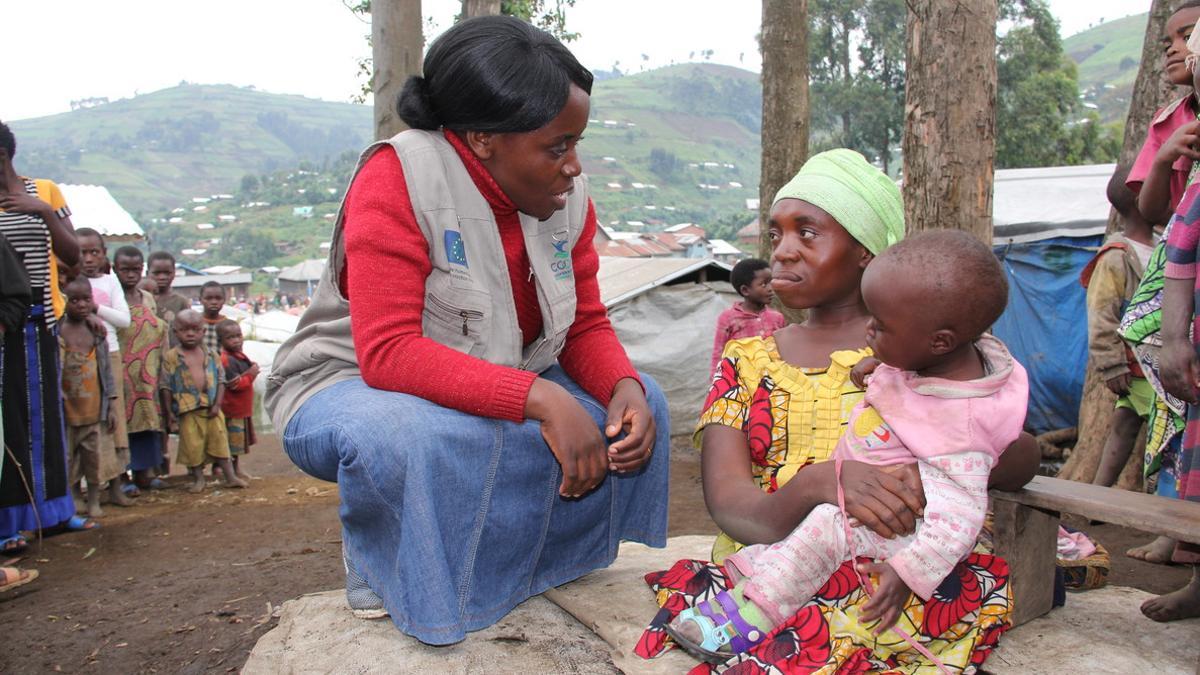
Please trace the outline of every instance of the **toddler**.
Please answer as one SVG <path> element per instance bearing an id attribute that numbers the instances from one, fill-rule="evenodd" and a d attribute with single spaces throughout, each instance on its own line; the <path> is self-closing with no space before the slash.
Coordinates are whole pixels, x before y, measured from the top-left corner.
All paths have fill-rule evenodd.
<path id="1" fill-rule="evenodd" d="M 203 348 L 204 327 L 201 315 L 194 310 L 187 309 L 176 314 L 173 327 L 179 345 L 168 350 L 164 356 L 159 384 L 168 427 L 177 430 L 179 438 L 177 461 L 187 467 L 193 481 L 188 490 L 192 493 L 202 492 L 205 486 L 204 465 L 211 461 L 222 469 L 227 486 L 243 488 L 248 485 L 236 476 L 231 465 L 226 429 L 220 407 L 224 390 L 223 373 L 218 355 Z"/>
<path id="2" fill-rule="evenodd" d="M 771 273 L 768 263 L 763 259 L 749 258 L 736 263 L 731 273 L 730 282 L 742 299 L 726 310 L 718 317 L 710 370 L 714 374 L 726 344 L 730 340 L 748 337 L 768 337 L 787 323 L 781 313 L 767 306 L 774 297 L 770 287 Z"/>
<path id="3" fill-rule="evenodd" d="M 239 479 L 247 480 L 251 477 L 240 468 L 240 456 L 249 453 L 249 449 L 256 441 L 252 418 L 254 398 L 253 383 L 260 371 L 259 365 L 248 358 L 243 352 L 243 334 L 238 322 L 228 319 L 217 326 L 222 349 L 221 361 L 225 377 L 225 393 L 221 406 L 225 418 L 233 469 Z"/>
<path id="4" fill-rule="evenodd" d="M 203 319 L 205 330 L 203 343 L 205 349 L 219 355 L 221 351 L 220 340 L 217 329 L 220 324 L 227 319 L 221 312 L 226 302 L 226 291 L 217 281 L 208 281 L 201 287 L 200 300 L 203 310 Z"/>
<path id="5" fill-rule="evenodd" d="M 851 413 L 845 433 L 833 452 L 839 475 L 842 461 L 852 460 L 881 466 L 917 462 L 927 503 L 914 535 L 887 540 L 848 521 L 843 509 L 829 503 L 818 507 L 785 539 L 774 544 L 749 546 L 725 560 L 736 587 L 681 613 L 666 630 L 682 647 L 706 660 L 722 662 L 762 641 L 773 628 L 798 611 L 844 562 L 860 555 L 883 561 L 858 565 L 859 572 L 878 576 L 878 585 L 861 616 L 864 621 L 877 621 L 877 635 L 894 625 L 910 592 L 926 600 L 974 546 L 986 514 L 988 474 L 996 459 L 1022 430 L 1028 398 L 1027 375 L 999 340 L 984 334 L 1007 305 L 1007 281 L 991 250 L 966 232 L 944 230 L 916 234 L 885 250 L 869 264 L 862 279 L 862 298 L 871 316 L 866 339 L 878 361 L 859 365 L 860 377 L 873 368 L 864 401 Z"/>

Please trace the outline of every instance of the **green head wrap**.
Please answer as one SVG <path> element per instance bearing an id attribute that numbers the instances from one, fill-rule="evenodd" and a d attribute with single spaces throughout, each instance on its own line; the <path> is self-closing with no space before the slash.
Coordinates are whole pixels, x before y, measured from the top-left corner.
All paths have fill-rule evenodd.
<path id="1" fill-rule="evenodd" d="M 903 203 L 899 189 L 882 171 L 872 165 L 859 153 L 848 149 L 834 149 L 813 156 L 803 166 L 793 179 L 776 193 L 773 204 L 788 198 L 803 200 L 820 208 L 830 214 L 845 230 L 873 254 L 877 255 L 903 238 L 905 232 Z"/>

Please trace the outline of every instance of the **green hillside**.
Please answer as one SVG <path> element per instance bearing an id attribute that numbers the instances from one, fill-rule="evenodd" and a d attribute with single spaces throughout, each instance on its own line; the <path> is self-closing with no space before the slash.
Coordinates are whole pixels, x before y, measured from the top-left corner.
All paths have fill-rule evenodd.
<path id="1" fill-rule="evenodd" d="M 17 167 L 27 174 L 51 177 L 61 182 L 103 184 L 144 223 L 182 217 L 188 227 L 207 214 L 192 214 L 192 197 L 234 193 L 243 202 L 242 179 L 249 174 L 262 179 L 304 167 L 327 182 L 345 173 L 346 153 L 357 153 L 369 140 L 373 121 L 370 107 L 275 94 L 225 85 L 183 85 L 82 110 L 12 123 L 18 139 Z M 690 64 L 596 82 L 591 122 L 581 149 L 602 222 L 642 221 L 647 225 L 746 220 L 745 199 L 757 196 L 761 86 L 755 73 L 723 66 Z M 289 204 L 320 204 L 311 197 L 276 195 L 272 208 L 290 213 Z M 224 211 L 237 216 L 241 207 L 228 202 Z"/>
<path id="2" fill-rule="evenodd" d="M 1108 22 L 1067 38 L 1063 41 L 1064 51 L 1078 65 L 1078 81 L 1085 102 L 1096 105 L 1103 122 L 1123 121 L 1128 110 L 1129 100 L 1139 67 L 1148 14 L 1143 13 Z"/>

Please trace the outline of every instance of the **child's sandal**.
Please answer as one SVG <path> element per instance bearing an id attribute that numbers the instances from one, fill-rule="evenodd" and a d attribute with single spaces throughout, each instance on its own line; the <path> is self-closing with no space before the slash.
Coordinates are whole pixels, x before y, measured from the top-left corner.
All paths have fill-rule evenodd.
<path id="1" fill-rule="evenodd" d="M 741 615 L 736 602 L 727 591 L 722 591 L 712 598 L 725 610 L 724 616 L 711 609 L 710 601 L 701 602 L 694 608 L 687 609 L 680 613 L 673 622 L 665 627 L 665 631 L 686 651 L 705 661 L 716 664 L 724 663 L 734 656 L 747 652 L 762 641 L 766 634 L 746 621 Z M 700 628 L 703 639 L 699 644 L 675 630 L 675 623 L 692 622 Z"/>

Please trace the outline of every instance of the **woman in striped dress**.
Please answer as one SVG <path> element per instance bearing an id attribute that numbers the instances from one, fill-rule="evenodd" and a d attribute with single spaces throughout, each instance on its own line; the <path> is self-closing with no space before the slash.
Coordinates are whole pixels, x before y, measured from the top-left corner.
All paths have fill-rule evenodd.
<path id="1" fill-rule="evenodd" d="M 79 261 L 79 250 L 69 218 L 70 213 L 56 185 L 19 176 L 12 163 L 17 144 L 11 130 L 0 122 L 0 232 L 20 256 L 32 291 L 32 303 L 21 330 L 5 331 L 0 352 L 0 398 L 2 406 L 5 451 L 0 476 L 0 553 L 16 552 L 26 545 L 19 532 L 66 524 L 77 529 L 88 525 L 80 520 L 73 522 L 74 504 L 68 489 L 68 467 L 65 447 L 55 318 L 51 297 L 51 253 L 66 266 L 74 266 Z M 38 181 L 50 202 L 39 199 Z"/>

